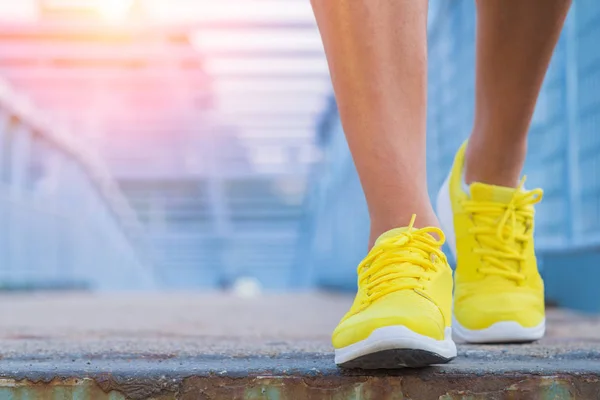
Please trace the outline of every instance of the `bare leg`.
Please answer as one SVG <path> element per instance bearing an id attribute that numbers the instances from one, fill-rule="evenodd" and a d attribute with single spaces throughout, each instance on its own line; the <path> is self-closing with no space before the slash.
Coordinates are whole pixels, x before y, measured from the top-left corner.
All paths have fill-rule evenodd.
<path id="1" fill-rule="evenodd" d="M 510 187 L 516 186 L 523 166 L 526 152 L 526 138 L 535 105 L 543 79 L 570 5 L 571 0 L 478 0 L 476 101 L 474 128 L 467 148 L 465 177 L 467 184 L 475 181 Z"/>
<path id="2" fill-rule="evenodd" d="M 371 219 L 371 245 L 379 234 L 392 228 L 407 225 L 413 212 L 418 215 L 416 223 L 419 227 L 437 225 L 437 220 L 430 204 L 426 184 L 425 142 L 426 120 L 426 65 L 427 61 L 426 40 L 427 0 L 311 0 L 324 43 L 342 122 L 366 197 Z"/>

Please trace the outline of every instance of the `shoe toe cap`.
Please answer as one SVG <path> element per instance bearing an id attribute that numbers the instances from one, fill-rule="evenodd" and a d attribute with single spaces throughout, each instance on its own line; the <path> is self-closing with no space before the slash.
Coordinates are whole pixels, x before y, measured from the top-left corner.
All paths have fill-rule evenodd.
<path id="1" fill-rule="evenodd" d="M 485 329 L 498 322 L 513 321 L 518 323 L 525 328 L 530 328 L 539 325 L 544 319 L 544 307 L 543 300 L 539 295 L 528 293 L 499 293 L 497 294 L 487 294 L 468 297 L 455 304 L 454 311 L 454 315 L 457 321 L 465 328 L 476 330 Z"/>
<path id="2" fill-rule="evenodd" d="M 435 304 L 414 292 L 408 291 L 393 293 L 375 302 L 362 311 L 351 316 L 340 323 L 333 333 L 333 344 L 335 348 L 342 348 L 365 339 L 376 329 L 391 326 L 404 326 L 418 334 L 430 337 L 436 340 L 444 340 L 445 323 L 441 313 Z"/>

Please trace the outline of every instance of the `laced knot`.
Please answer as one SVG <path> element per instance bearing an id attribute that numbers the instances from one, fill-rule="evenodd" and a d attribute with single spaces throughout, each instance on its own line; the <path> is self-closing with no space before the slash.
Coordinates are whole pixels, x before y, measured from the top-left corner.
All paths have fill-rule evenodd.
<path id="1" fill-rule="evenodd" d="M 523 177 L 509 202 L 505 203 L 492 201 L 469 200 L 464 202 L 464 208 L 470 214 L 475 226 L 471 232 L 475 235 L 480 247 L 473 250 L 480 255 L 484 264 L 478 271 L 483 274 L 500 276 L 521 284 L 526 278 L 522 272 L 522 265 L 526 258 L 524 252 L 527 244 L 531 238 L 531 230 L 533 226 L 534 210 L 533 205 L 541 201 L 543 194 L 542 189 L 536 189 L 529 191 L 522 190 L 527 177 Z"/>
<path id="2" fill-rule="evenodd" d="M 441 229 L 434 227 L 430 227 L 419 229 L 413 227 L 417 215 L 413 215 L 408 227 L 404 230 L 379 239 L 367 256 L 358 266 L 359 286 L 366 290 L 367 302 L 371 302 L 392 292 L 409 289 L 424 289 L 425 281 L 430 280 L 430 274 L 438 269 L 439 261 L 447 259 L 440 249 L 446 239 Z M 438 235 L 439 239 L 434 238 L 432 234 Z"/>

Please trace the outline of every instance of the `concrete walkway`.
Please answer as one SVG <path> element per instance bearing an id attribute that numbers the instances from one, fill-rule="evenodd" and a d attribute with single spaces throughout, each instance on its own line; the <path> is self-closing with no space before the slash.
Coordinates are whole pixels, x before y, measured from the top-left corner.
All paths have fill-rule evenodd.
<path id="1" fill-rule="evenodd" d="M 481 346 L 459 345 L 459 358 L 448 365 L 417 370 L 401 370 L 387 373 L 338 370 L 333 364 L 332 350 L 329 341 L 331 331 L 352 300 L 346 296 L 319 294 L 286 294 L 244 298 L 215 294 L 177 294 L 111 295 L 69 294 L 0 295 L 0 400 L 7 399 L 222 399 L 445 399 L 600 399 L 600 318 L 550 310 L 547 337 L 539 343 L 524 345 Z"/>

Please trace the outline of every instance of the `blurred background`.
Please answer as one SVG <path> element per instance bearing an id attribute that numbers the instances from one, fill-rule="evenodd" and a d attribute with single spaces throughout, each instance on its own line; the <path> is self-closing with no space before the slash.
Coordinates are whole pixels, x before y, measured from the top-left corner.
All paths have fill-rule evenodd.
<path id="1" fill-rule="evenodd" d="M 227 290 L 250 296 L 265 291 L 354 290 L 356 266 L 366 251 L 368 223 L 365 203 L 340 125 L 323 50 L 308 0 L 0 0 L 0 290 L 64 289 L 105 291 L 124 290 Z M 537 239 L 549 303 L 587 311 L 600 311 L 600 155 L 600 1 L 575 0 L 548 74 L 532 124 L 527 166 L 528 186 L 542 186 L 546 192 L 538 214 Z M 428 157 L 430 193 L 437 193 L 457 149 L 469 132 L 473 115 L 475 14 L 472 0 L 431 0 L 429 26 L 430 63 Z"/>

